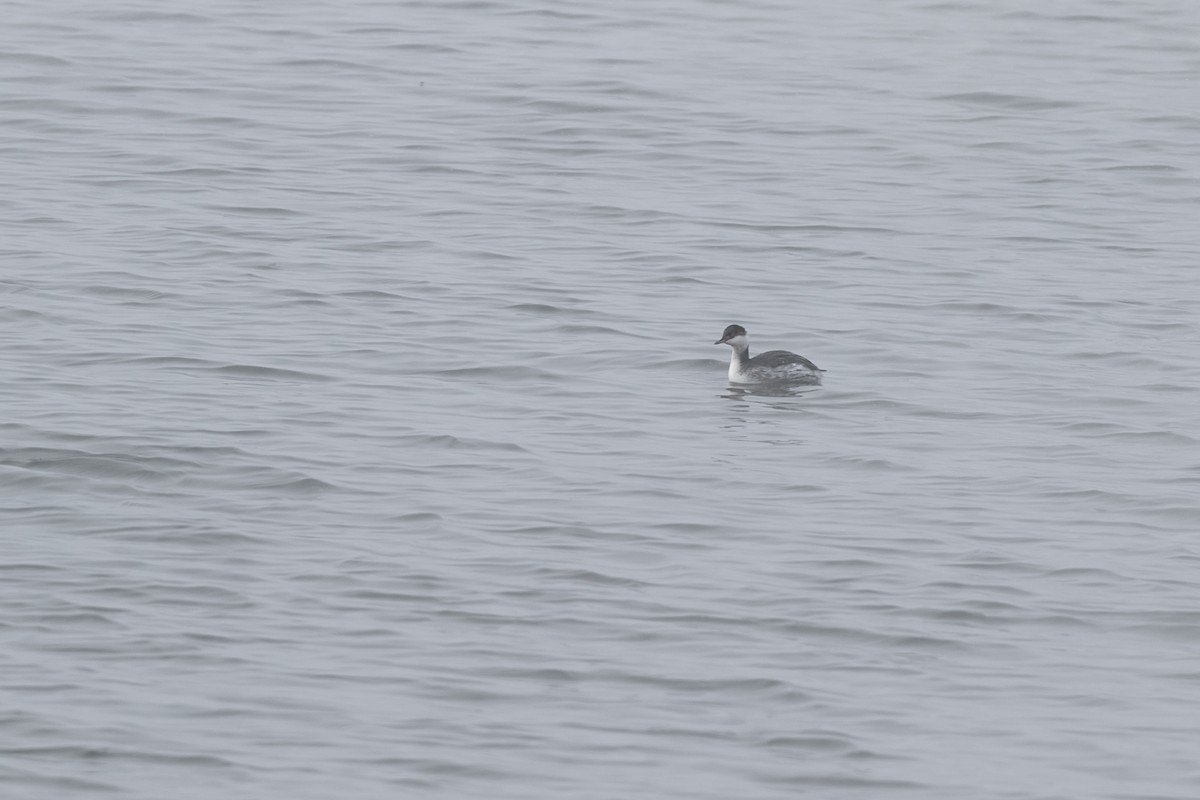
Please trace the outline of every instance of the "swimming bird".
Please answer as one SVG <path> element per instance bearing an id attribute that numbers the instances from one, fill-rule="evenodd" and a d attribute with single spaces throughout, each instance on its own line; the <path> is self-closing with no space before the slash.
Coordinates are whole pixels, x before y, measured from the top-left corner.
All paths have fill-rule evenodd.
<path id="1" fill-rule="evenodd" d="M 804 357 L 787 351 L 777 350 L 766 352 L 750 358 L 747 333 L 744 327 L 733 324 L 726 327 L 721 338 L 713 344 L 728 344 L 732 349 L 732 353 L 728 375 L 730 381 L 736 383 L 799 382 L 818 384 L 824 371 Z"/>

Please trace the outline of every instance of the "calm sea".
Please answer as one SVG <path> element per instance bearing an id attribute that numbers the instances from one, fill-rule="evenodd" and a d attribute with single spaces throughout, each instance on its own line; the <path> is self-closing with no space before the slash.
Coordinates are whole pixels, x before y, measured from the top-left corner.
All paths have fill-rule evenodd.
<path id="1" fill-rule="evenodd" d="M 421 2 L 13 2 L 0 28 L 0 795 L 15 800 L 387 800 L 413 798 L 512 800 L 1194 800 L 1200 792 L 1200 4 L 1183 0 L 946 1 L 428 0 Z M 730 322 L 747 326 L 755 349 L 794 349 L 828 370 L 823 388 L 790 394 L 730 388 L 719 333 Z"/>

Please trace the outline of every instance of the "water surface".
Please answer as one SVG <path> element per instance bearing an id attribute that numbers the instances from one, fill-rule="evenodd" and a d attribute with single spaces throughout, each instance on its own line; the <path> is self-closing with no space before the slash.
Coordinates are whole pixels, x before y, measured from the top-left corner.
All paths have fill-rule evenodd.
<path id="1" fill-rule="evenodd" d="M 8 190 L 1 199 L 0 590 L 3 779 L 8 797 L 323 800 L 330 797 L 988 799 L 1194 799 L 1200 718 L 1198 289 L 1197 6 L 1168 0 L 1044 3 L 478 2 L 125 3 L 10 4 L 0 42 L 0 137 Z M 795 349 L 829 371 L 820 390 L 770 393 L 728 387 L 720 330 L 741 322 L 756 349 Z"/>

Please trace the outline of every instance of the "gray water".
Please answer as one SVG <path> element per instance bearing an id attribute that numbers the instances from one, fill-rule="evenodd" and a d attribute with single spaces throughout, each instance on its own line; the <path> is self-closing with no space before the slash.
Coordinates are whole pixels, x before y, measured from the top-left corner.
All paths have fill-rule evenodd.
<path id="1" fill-rule="evenodd" d="M 469 798 L 1180 799 L 1200 793 L 1200 279 L 1200 5 L 1184 0 L 1033 2 L 771 2 L 482 0 L 434 2 L 6 3 L 0 37 L 1 250 L 0 451 L 0 794 L 19 800 L 118 797 L 123 800 Z M 787 393 L 730 388 L 719 331 L 733 321 L 748 326 L 755 349 L 791 348 L 828 370 L 823 388 Z"/>

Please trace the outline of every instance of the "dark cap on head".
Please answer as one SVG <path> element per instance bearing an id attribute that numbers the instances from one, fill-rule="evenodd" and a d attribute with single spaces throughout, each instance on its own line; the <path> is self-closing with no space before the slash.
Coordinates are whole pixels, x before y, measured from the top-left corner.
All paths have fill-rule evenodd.
<path id="1" fill-rule="evenodd" d="M 725 343 L 730 339 L 739 336 L 746 336 L 746 331 L 741 325 L 733 324 L 726 327 L 723 332 L 722 337 L 713 344 L 720 344 Z"/>

